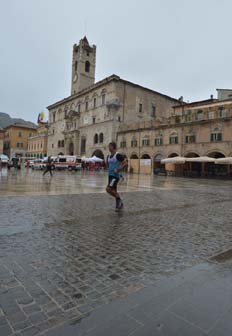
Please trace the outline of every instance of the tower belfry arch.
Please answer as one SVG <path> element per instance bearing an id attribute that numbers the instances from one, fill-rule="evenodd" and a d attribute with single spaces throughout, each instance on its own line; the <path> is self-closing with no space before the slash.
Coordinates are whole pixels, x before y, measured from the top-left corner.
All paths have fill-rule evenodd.
<path id="1" fill-rule="evenodd" d="M 95 83 L 96 56 L 96 45 L 90 45 L 86 36 L 80 40 L 79 44 L 74 44 L 73 48 L 72 69 L 72 74 L 71 93 L 72 95 L 78 93 L 84 89 L 89 87 Z"/>

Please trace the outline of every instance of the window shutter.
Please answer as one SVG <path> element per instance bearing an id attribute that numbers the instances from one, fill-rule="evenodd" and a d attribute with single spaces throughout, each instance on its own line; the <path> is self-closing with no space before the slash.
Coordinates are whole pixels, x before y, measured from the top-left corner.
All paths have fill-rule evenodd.
<path id="1" fill-rule="evenodd" d="M 217 139 L 218 141 L 222 141 L 222 133 L 218 133 L 218 138 Z"/>
<path id="2" fill-rule="evenodd" d="M 211 133 L 210 140 L 212 143 L 214 140 L 214 135 L 215 134 Z"/>

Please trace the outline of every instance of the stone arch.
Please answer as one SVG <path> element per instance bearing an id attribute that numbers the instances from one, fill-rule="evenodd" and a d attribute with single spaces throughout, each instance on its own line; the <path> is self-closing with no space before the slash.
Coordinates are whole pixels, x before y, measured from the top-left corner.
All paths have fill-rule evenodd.
<path id="1" fill-rule="evenodd" d="M 211 151 L 213 150 L 209 151 L 206 155 L 213 158 L 224 158 L 225 156 L 224 152 L 223 154 L 222 151 L 215 150 Z"/>
<path id="2" fill-rule="evenodd" d="M 101 133 L 99 135 L 99 143 L 103 143 L 104 141 L 104 135 L 105 134 Z"/>
<path id="3" fill-rule="evenodd" d="M 72 141 L 69 145 L 69 155 L 74 155 L 74 145 Z"/>
<path id="4" fill-rule="evenodd" d="M 103 160 L 104 160 L 104 155 L 102 151 L 103 150 L 98 149 L 94 151 L 92 155 L 93 156 L 95 156 Z"/>
<path id="5" fill-rule="evenodd" d="M 151 156 L 149 154 L 145 153 L 143 155 L 142 153 L 141 159 L 150 159 L 151 161 Z"/>
<path id="6" fill-rule="evenodd" d="M 91 62 L 87 61 L 85 63 L 85 72 L 89 73 L 90 71 L 90 63 Z"/>
<path id="7" fill-rule="evenodd" d="M 173 152 L 169 153 L 167 157 L 170 158 L 180 156 L 177 152 Z"/>
<path id="8" fill-rule="evenodd" d="M 196 152 L 186 152 L 184 155 L 184 157 L 189 158 L 199 157 L 201 155 Z"/>
<path id="9" fill-rule="evenodd" d="M 138 155 L 136 153 L 132 153 L 130 157 L 130 159 L 139 159 Z"/>
<path id="10" fill-rule="evenodd" d="M 165 165 L 161 163 L 161 161 L 164 157 L 165 156 L 161 153 L 159 152 L 155 154 L 153 161 L 153 168 L 154 174 L 158 174 L 165 171 Z"/>

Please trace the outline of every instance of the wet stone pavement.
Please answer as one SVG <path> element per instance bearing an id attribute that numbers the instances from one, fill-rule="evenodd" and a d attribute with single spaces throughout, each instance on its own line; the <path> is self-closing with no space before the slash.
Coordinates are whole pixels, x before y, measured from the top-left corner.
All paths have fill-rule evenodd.
<path id="1" fill-rule="evenodd" d="M 158 305 L 158 311 L 163 313 L 156 325 L 155 335 L 209 335 L 212 321 L 205 324 L 182 315 L 181 307 L 190 304 L 188 300 L 181 305 L 167 311 L 166 307 L 182 298 L 184 294 L 193 295 L 186 292 L 186 288 L 193 288 L 193 284 L 200 285 L 200 281 L 193 282 L 192 278 L 215 281 L 215 274 L 223 273 L 218 265 L 204 266 L 211 256 L 221 251 L 231 248 L 232 234 L 231 182 L 209 181 L 190 181 L 179 179 L 148 181 L 146 177 L 141 181 L 139 186 L 133 181 L 121 186 L 125 203 L 125 210 L 115 214 L 113 200 L 103 193 L 106 176 L 96 176 L 97 186 L 92 194 L 90 186 L 81 192 L 78 188 L 82 182 L 82 175 L 70 175 L 71 182 L 55 194 L 55 184 L 59 185 L 61 174 L 51 180 L 48 176 L 44 182 L 52 185 L 40 195 L 31 186 L 29 194 L 23 188 L 20 195 L 17 185 L 23 177 L 6 177 L 1 186 L 0 205 L 0 336 L 15 335 L 25 336 L 36 335 L 56 336 L 61 335 L 153 335 L 147 326 L 151 325 L 151 317 L 146 313 L 143 321 L 144 311 L 150 309 L 146 302 L 153 300 L 159 294 L 173 290 L 172 294 L 164 296 Z M 177 315 L 189 322 L 182 328 L 193 329 L 192 333 L 169 333 L 162 327 L 166 319 L 175 325 Z M 228 298 L 223 313 L 232 308 L 232 287 L 223 295 Z M 36 175 L 42 186 L 41 172 L 34 172 L 30 183 L 36 184 Z M 229 265 L 226 273 L 227 279 L 231 275 Z M 167 288 L 160 293 L 163 284 L 167 283 Z M 132 312 L 136 305 L 140 307 L 138 311 Z M 94 175 L 90 177 L 91 184 L 95 180 Z M 182 280 L 190 281 L 186 286 Z M 76 193 L 72 185 L 76 183 Z M 85 175 L 83 179 L 90 180 Z"/>

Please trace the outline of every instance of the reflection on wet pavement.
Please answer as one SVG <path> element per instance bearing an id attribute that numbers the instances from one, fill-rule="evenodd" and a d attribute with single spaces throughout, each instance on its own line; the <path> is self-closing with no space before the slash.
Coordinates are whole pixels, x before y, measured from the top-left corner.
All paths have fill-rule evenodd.
<path id="1" fill-rule="evenodd" d="M 53 177 L 48 176 L 43 176 L 41 171 L 33 171 L 30 169 L 23 169 L 19 171 L 13 169 L 9 171 L 3 168 L 0 172 L 0 196 L 47 195 L 94 193 L 100 193 L 104 192 L 108 177 L 106 172 L 55 172 Z M 167 177 L 160 177 L 148 175 L 137 175 L 125 175 L 124 181 L 120 182 L 119 187 L 120 191 L 124 192 L 143 191 L 151 191 L 157 189 L 166 189 L 170 190 L 186 188 L 200 188 L 209 185 L 232 185 L 232 181 L 225 181 L 197 179 L 191 179 Z"/>

